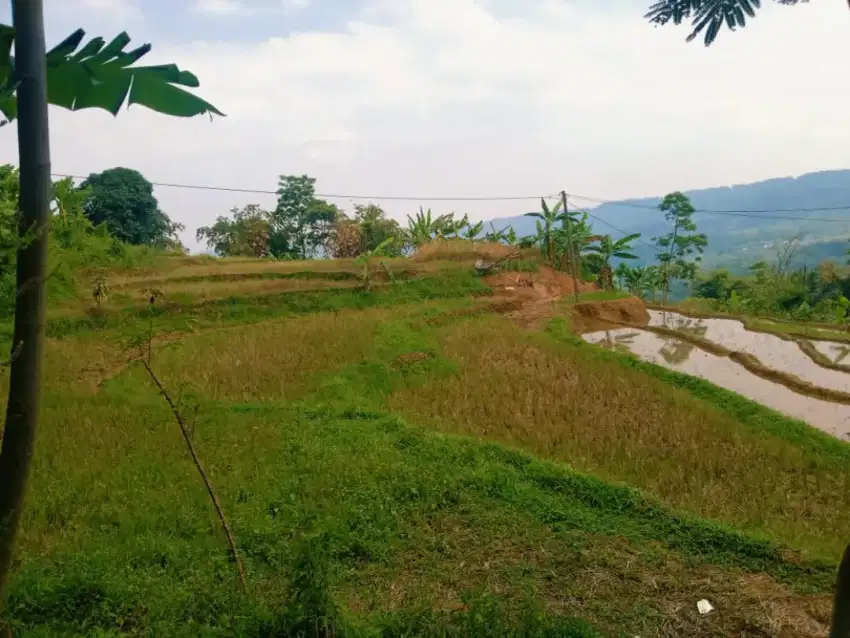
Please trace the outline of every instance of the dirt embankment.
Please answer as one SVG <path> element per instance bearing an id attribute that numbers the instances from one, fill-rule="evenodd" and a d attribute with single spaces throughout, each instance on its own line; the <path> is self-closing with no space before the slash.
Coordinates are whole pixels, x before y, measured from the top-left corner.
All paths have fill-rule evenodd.
<path id="1" fill-rule="evenodd" d="M 649 316 L 643 301 L 635 296 L 615 300 L 577 303 L 570 307 L 572 313 L 571 324 L 574 331 L 581 333 L 610 328 L 614 325 L 625 323 L 632 325 L 646 325 L 649 321 Z"/>
<path id="2" fill-rule="evenodd" d="M 492 288 L 497 311 L 502 312 L 525 327 L 537 328 L 554 315 L 555 309 L 554 302 L 566 295 L 572 294 L 574 290 L 572 277 L 547 266 L 541 266 L 537 272 L 502 272 L 485 277 L 485 282 Z M 595 284 L 579 281 L 579 292 L 586 292 L 599 289 Z"/>

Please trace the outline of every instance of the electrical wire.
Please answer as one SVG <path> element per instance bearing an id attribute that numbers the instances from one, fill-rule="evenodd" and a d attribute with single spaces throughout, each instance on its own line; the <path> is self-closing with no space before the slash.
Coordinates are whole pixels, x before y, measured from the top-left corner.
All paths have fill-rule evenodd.
<path id="1" fill-rule="evenodd" d="M 541 195 L 513 196 L 463 196 L 451 197 L 447 196 L 429 197 L 407 196 L 365 195 L 330 194 L 316 193 L 315 197 L 323 199 L 374 200 L 401 201 L 505 201 L 536 200 L 541 199 Z M 278 195 L 277 191 L 214 186 L 156 182 L 151 182 L 152 186 L 198 190 L 271 195 Z M 78 179 L 83 180 L 88 178 L 76 175 L 53 173 L 53 177 Z M 545 195 L 542 199 L 555 199 L 558 195 Z"/>
<path id="2" fill-rule="evenodd" d="M 850 204 L 841 206 L 777 209 L 720 210 L 710 209 L 695 209 L 695 213 L 736 216 L 753 217 L 768 219 L 806 220 L 813 221 L 836 222 L 846 222 L 850 219 L 818 219 L 807 217 L 790 217 L 771 215 L 772 216 L 758 214 L 765 213 L 808 212 L 831 211 L 850 211 Z M 656 206 L 633 204 L 628 202 L 602 199 L 570 193 L 568 197 L 589 201 L 600 205 L 604 204 L 636 209 L 649 210 L 656 212 L 660 209 Z"/>
<path id="3" fill-rule="evenodd" d="M 334 194 L 316 193 L 316 197 L 323 199 L 395 201 L 417 201 L 421 202 L 436 201 L 458 202 L 463 201 L 523 201 L 544 199 L 549 200 L 557 200 L 559 195 L 489 196 L 434 196 L 430 197 L 412 196 L 343 194 Z M 850 204 L 843 206 L 777 209 L 727 210 L 695 209 L 694 214 L 700 214 L 782 220 L 833 223 L 850 223 L 850 217 L 845 219 L 763 214 L 764 213 L 808 212 L 850 210 Z M 278 195 L 276 190 L 251 189 L 217 186 L 158 182 L 152 182 L 153 186 L 196 190 L 271 195 Z M 589 201 L 594 203 L 658 212 L 658 207 L 604 199 L 570 193 L 568 197 Z M 88 178 L 77 175 L 53 173 L 53 177 L 78 179 L 83 180 Z M 599 217 L 593 216 L 597 220 L 607 223 Z"/>

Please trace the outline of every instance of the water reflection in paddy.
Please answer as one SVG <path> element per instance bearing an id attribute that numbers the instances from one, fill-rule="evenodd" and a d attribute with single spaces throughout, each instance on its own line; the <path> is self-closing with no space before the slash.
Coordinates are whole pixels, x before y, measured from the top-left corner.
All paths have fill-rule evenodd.
<path id="1" fill-rule="evenodd" d="M 729 350 L 749 353 L 757 358 L 768 368 L 792 374 L 817 386 L 850 393 L 850 374 L 841 371 L 827 369 L 817 364 L 799 348 L 795 342 L 785 340 L 775 335 L 747 330 L 742 322 L 730 319 L 696 319 L 676 313 L 649 310 L 650 326 L 661 326 L 693 334 L 723 346 Z"/>
<path id="2" fill-rule="evenodd" d="M 797 418 L 841 438 L 847 438 L 850 433 L 850 406 L 824 401 L 798 394 L 783 386 L 755 375 L 730 359 L 710 354 L 682 340 L 632 328 L 620 328 L 584 334 L 583 338 L 588 342 L 615 349 L 629 351 L 643 359 L 683 373 L 698 377 L 790 416 Z"/>

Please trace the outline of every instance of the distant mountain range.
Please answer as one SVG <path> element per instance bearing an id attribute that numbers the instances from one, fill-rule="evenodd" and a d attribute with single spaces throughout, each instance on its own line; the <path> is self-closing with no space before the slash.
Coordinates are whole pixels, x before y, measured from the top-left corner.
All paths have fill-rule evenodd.
<path id="1" fill-rule="evenodd" d="M 799 234 L 804 238 L 794 264 L 814 265 L 825 259 L 844 260 L 850 244 L 850 170 L 835 170 L 805 174 L 798 177 L 777 178 L 748 184 L 685 191 L 698 211 L 694 218 L 700 231 L 708 235 L 708 248 L 704 257 L 704 266 L 708 268 L 722 267 L 740 273 L 757 260 L 774 260 L 779 246 L 785 241 Z M 650 245 L 653 237 L 667 232 L 668 228 L 662 214 L 657 208 L 663 196 L 603 203 L 593 208 L 578 206 L 600 219 L 591 219 L 596 230 L 609 233 L 616 238 L 624 234 L 641 233 L 644 241 Z M 497 229 L 512 225 L 520 236 L 535 233 L 535 218 L 521 216 L 491 220 Z M 637 242 L 634 251 L 645 261 L 653 261 L 654 250 L 643 243 Z M 490 229 L 488 221 L 484 228 Z"/>

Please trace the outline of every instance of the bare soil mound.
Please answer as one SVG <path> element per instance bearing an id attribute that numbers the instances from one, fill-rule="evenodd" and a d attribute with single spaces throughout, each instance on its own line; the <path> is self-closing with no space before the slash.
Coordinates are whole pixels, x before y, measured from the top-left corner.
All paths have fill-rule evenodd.
<path id="1" fill-rule="evenodd" d="M 587 332 L 612 326 L 611 322 L 624 322 L 635 325 L 646 325 L 649 321 L 649 316 L 643 301 L 636 297 L 628 297 L 622 299 L 603 301 L 579 303 L 574 305 L 570 308 L 573 314 L 572 323 L 573 329 L 580 333 Z"/>
<path id="2" fill-rule="evenodd" d="M 495 305 L 502 312 L 522 325 L 531 328 L 537 327 L 554 315 L 553 302 L 566 295 L 573 294 L 573 282 L 571 276 L 555 270 L 548 266 L 541 266 L 538 272 L 525 273 L 519 272 L 503 272 L 485 277 L 485 281 L 497 298 Z M 598 289 L 595 284 L 579 281 L 579 293 Z"/>
<path id="3" fill-rule="evenodd" d="M 512 272 L 504 272 L 487 276 L 484 281 L 493 289 L 495 294 L 504 294 L 535 299 L 548 298 L 557 298 L 574 292 L 572 279 L 570 275 L 555 270 L 548 266 L 540 266 L 539 271 L 530 273 Z M 579 292 L 593 291 L 598 289 L 594 283 L 579 281 Z"/>

